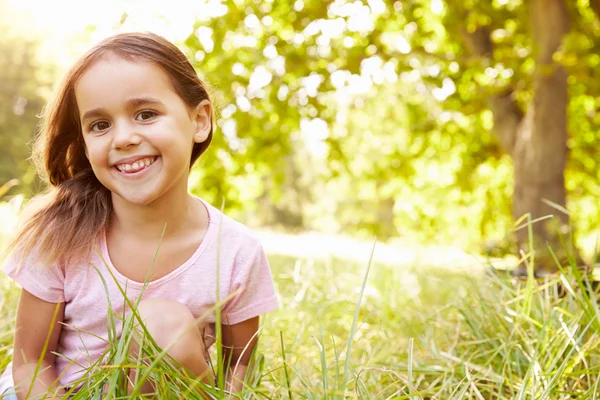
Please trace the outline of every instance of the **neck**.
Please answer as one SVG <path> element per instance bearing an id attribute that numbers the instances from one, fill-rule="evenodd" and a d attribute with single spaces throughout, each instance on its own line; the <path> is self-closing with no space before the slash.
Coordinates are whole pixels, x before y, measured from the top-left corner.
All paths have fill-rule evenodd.
<path id="1" fill-rule="evenodd" d="M 186 191 L 178 196 L 166 196 L 147 205 L 140 205 L 128 203 L 118 196 L 112 195 L 113 210 L 110 229 L 117 229 L 120 233 L 146 241 L 156 241 L 162 237 L 167 238 L 205 225 L 208 217 L 205 212 L 198 212 L 200 206 L 204 211 L 204 207 Z"/>

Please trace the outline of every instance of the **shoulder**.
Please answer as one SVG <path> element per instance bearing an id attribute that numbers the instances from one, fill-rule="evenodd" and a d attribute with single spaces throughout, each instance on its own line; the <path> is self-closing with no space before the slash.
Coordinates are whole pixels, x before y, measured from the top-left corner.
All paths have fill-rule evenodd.
<path id="1" fill-rule="evenodd" d="M 68 260 L 63 259 L 56 261 L 51 261 L 44 257 L 44 253 L 38 245 L 30 249 L 26 249 L 22 247 L 17 247 L 13 249 L 0 260 L 3 271 L 9 275 L 29 274 L 32 278 L 45 279 L 49 277 L 64 279 L 68 276 L 72 277 L 87 272 L 90 268 L 86 268 L 93 262 L 96 262 L 98 257 L 93 253 L 86 256 L 74 257 Z M 102 244 L 100 242 L 96 245 L 99 250 Z"/>
<path id="2" fill-rule="evenodd" d="M 3 260 L 3 268 L 6 273 L 12 272 L 17 273 L 23 270 L 27 270 L 34 274 L 45 275 L 51 273 L 58 273 L 64 276 L 66 267 L 64 263 L 58 262 L 48 263 L 47 261 L 37 247 L 30 249 L 25 249 L 21 247 L 12 250 Z"/>
<path id="3" fill-rule="evenodd" d="M 48 302 L 55 303 L 64 301 L 65 269 L 64 265 L 57 263 L 51 264 L 45 263 L 39 253 L 35 250 L 27 251 L 20 249 L 11 254 L 5 262 L 3 268 L 4 272 L 24 289 L 35 296 Z"/>
<path id="4" fill-rule="evenodd" d="M 262 247 L 258 236 L 252 229 L 228 216 L 207 202 L 202 200 L 208 211 L 210 219 L 210 228 L 211 235 L 229 249 L 233 247 L 243 250 L 250 251 L 258 249 Z"/>

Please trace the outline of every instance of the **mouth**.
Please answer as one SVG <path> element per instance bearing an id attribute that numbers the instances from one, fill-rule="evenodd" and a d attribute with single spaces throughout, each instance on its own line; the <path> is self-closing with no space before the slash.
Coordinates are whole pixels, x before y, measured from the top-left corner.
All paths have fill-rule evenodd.
<path id="1" fill-rule="evenodd" d="M 119 172 L 130 175 L 131 174 L 135 174 L 140 172 L 150 167 L 158 160 L 159 156 L 151 156 L 139 159 L 131 163 L 125 163 L 117 164 L 114 166 Z"/>

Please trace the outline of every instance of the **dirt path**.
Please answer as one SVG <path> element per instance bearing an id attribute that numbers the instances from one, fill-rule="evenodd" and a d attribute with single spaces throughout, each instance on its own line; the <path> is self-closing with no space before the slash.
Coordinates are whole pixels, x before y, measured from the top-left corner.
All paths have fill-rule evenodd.
<path id="1" fill-rule="evenodd" d="M 312 258 L 321 259 L 331 257 L 367 264 L 373 245 L 373 241 L 363 241 L 348 237 L 312 232 L 292 235 L 266 230 L 257 230 L 265 251 L 270 254 L 276 254 L 301 258 Z M 392 244 L 376 243 L 374 258 L 374 262 L 395 266 L 410 267 L 423 266 L 458 269 L 483 269 L 489 261 L 482 257 L 470 254 L 458 248 L 438 246 L 416 246 L 405 244 Z M 503 260 L 492 260 L 494 265 L 498 266 Z"/>

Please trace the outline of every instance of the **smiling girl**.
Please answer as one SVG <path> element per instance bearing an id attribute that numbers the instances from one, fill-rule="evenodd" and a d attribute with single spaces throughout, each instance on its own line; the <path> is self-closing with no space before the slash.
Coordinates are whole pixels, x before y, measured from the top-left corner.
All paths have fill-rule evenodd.
<path id="1" fill-rule="evenodd" d="M 214 341 L 215 305 L 221 308 L 224 353 L 232 360 L 228 376 L 232 391 L 240 388 L 258 332 L 260 315 L 277 308 L 277 300 L 267 259 L 258 240 L 249 229 L 227 217 L 205 201 L 188 193 L 188 177 L 191 167 L 208 147 L 214 130 L 213 110 L 206 88 L 181 50 L 156 34 L 129 33 L 108 38 L 89 51 L 70 70 L 44 114 L 44 124 L 37 141 L 34 153 L 51 186 L 48 193 L 32 205 L 33 211 L 16 236 L 4 271 L 22 286 L 17 313 L 13 361 L 0 379 L 0 392 L 19 399 L 51 393 L 62 396 L 106 350 L 109 343 L 108 310 L 111 305 L 116 315 L 129 311 L 119 286 L 124 287 L 131 302 L 142 295 L 138 310 L 142 320 L 159 347 L 169 347 L 168 354 L 201 380 L 212 382 L 212 371 L 207 365 L 206 350 Z M 217 302 L 217 282 L 221 298 L 228 299 L 224 305 Z M 43 365 L 36 377 L 34 373 L 39 359 Z M 152 391 L 150 382 L 144 390 Z M 160 251 L 154 256 L 160 240 Z"/>

